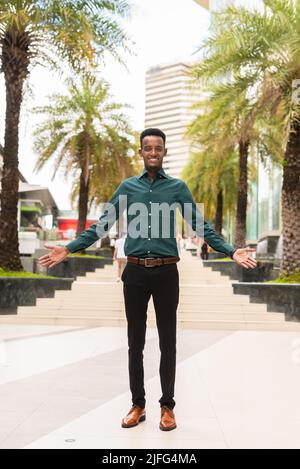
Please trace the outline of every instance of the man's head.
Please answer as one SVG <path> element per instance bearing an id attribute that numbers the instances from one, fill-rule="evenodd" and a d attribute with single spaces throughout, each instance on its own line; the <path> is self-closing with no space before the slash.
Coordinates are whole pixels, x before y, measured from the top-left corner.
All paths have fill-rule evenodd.
<path id="1" fill-rule="evenodd" d="M 148 170 L 159 170 L 162 166 L 164 156 L 167 154 L 167 150 L 165 147 L 166 139 L 166 135 L 160 129 L 154 128 L 148 128 L 143 131 L 140 135 L 140 143 L 139 156 L 143 157 L 145 168 Z"/>

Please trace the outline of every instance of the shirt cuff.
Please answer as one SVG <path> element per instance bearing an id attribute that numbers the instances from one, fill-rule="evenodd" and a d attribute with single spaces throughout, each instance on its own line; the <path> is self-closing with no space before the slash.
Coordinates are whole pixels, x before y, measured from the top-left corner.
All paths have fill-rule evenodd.
<path id="1" fill-rule="evenodd" d="M 81 249 L 78 249 L 78 243 L 76 239 L 72 241 L 65 246 L 70 252 L 71 253 L 73 253 Z"/>
<path id="2" fill-rule="evenodd" d="M 236 251 L 238 249 L 234 249 L 230 252 L 230 256 L 232 260 L 233 259 L 233 255 Z"/>

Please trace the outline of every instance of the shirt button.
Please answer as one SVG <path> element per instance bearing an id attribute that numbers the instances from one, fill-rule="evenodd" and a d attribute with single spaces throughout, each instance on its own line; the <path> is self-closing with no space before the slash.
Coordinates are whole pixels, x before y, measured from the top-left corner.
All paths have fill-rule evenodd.
<path id="1" fill-rule="evenodd" d="M 147 251 L 147 253 L 150 253 L 152 251 Z"/>
<path id="2" fill-rule="evenodd" d="M 151 225 L 149 225 L 148 228 L 151 228 Z"/>
<path id="3" fill-rule="evenodd" d="M 150 201 L 149 203 L 151 204 L 153 202 Z"/>
<path id="4" fill-rule="evenodd" d="M 151 192 L 152 192 L 151 188 L 150 191 Z"/>
<path id="5" fill-rule="evenodd" d="M 151 239 L 152 238 L 148 238 L 149 242 Z"/>

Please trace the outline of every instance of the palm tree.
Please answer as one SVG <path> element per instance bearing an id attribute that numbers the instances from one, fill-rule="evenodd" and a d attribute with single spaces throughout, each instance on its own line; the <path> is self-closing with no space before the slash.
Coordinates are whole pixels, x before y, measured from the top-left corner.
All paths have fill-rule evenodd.
<path id="1" fill-rule="evenodd" d="M 230 84 L 218 84 L 208 88 L 209 98 L 196 106 L 202 107 L 201 115 L 192 124 L 189 134 L 199 135 L 202 134 L 200 141 L 207 149 L 207 145 L 213 145 L 213 151 L 217 156 L 214 160 L 226 158 L 236 150 L 239 156 L 237 163 L 239 168 L 236 197 L 236 218 L 235 239 L 234 243 L 236 247 L 241 247 L 245 245 L 246 237 L 246 225 L 248 182 L 248 159 L 250 146 L 250 142 L 253 132 L 253 126 L 249 125 L 251 120 L 248 100 L 245 93 L 234 93 Z M 197 79 L 204 79 L 197 65 L 193 71 Z M 216 187 L 217 191 L 219 192 L 220 188 Z M 221 200 L 221 193 L 218 198 Z"/>
<path id="2" fill-rule="evenodd" d="M 127 136 L 119 134 L 116 128 L 112 127 L 107 130 L 107 135 L 102 137 L 100 141 L 103 149 L 100 157 L 96 156 L 93 161 L 91 171 L 90 198 L 90 205 L 100 206 L 98 205 L 109 200 L 118 185 L 123 180 L 133 175 L 137 174 L 142 170 L 138 153 L 139 141 L 135 139 L 135 133 L 127 133 Z M 75 184 L 71 200 L 75 200 L 78 189 L 78 185 Z"/>
<path id="3" fill-rule="evenodd" d="M 75 183 L 72 195 L 73 202 L 78 195 L 78 215 L 77 236 L 84 231 L 89 207 L 92 202 L 99 203 L 110 197 L 113 191 L 120 180 L 133 174 L 132 159 L 129 154 L 133 147 L 133 134 L 127 123 L 128 119 L 121 111 L 121 105 L 110 102 L 108 85 L 102 81 L 97 81 L 94 76 L 84 75 L 79 86 L 73 81 L 68 81 L 68 95 L 53 95 L 49 97 L 50 104 L 43 107 L 35 108 L 35 112 L 47 117 L 35 130 L 35 151 L 39 156 L 36 166 L 38 172 L 49 160 L 56 156 L 53 179 L 58 169 L 64 166 L 66 176 L 71 170 L 76 175 L 80 172 L 79 181 Z"/>
<path id="4" fill-rule="evenodd" d="M 16 270 L 22 270 L 18 246 L 17 213 L 19 175 L 18 170 L 19 125 L 24 83 L 28 76 L 32 66 L 36 63 L 46 63 L 57 66 L 61 62 L 70 64 L 73 68 L 78 69 L 85 63 L 93 64 L 97 58 L 102 56 L 105 50 L 111 52 L 114 56 L 118 56 L 119 47 L 126 44 L 126 36 L 118 24 L 117 19 L 119 15 L 124 15 L 129 10 L 126 0 L 53 0 L 0 0 L 0 69 L 4 74 L 6 93 L 6 107 L 1 202 L 0 225 L 0 266 L 5 269 Z"/>
<path id="5" fill-rule="evenodd" d="M 277 121 L 281 141 L 276 149 L 274 144 L 275 154 L 285 146 L 280 158 L 283 163 L 283 181 L 282 204 L 283 228 L 283 256 L 282 269 L 290 271 L 299 266 L 300 255 L 297 247 L 300 240 L 299 212 L 300 204 L 299 178 L 300 174 L 300 160 L 298 156 L 300 137 L 299 114 L 299 104 L 292 100 L 293 80 L 298 77 L 300 66 L 300 27 L 300 14 L 299 3 L 288 0 L 266 0 L 264 12 L 231 7 L 215 16 L 214 21 L 214 32 L 204 45 L 203 49 L 205 58 L 198 66 L 198 75 L 215 83 L 220 80 L 234 90 L 233 98 L 243 92 L 248 97 L 251 111 L 249 121 L 251 125 L 259 121 L 262 110 L 265 124 L 273 128 L 273 120 Z"/>
<path id="6" fill-rule="evenodd" d="M 216 126 L 211 118 L 212 111 L 211 104 L 204 101 L 192 106 L 201 113 L 191 122 L 186 131 L 186 136 L 192 144 L 193 150 L 188 163 L 185 167 L 182 173 L 182 177 L 188 184 L 195 199 L 199 201 L 205 200 L 205 214 L 208 219 L 215 219 L 215 231 L 222 236 L 223 218 L 224 209 L 229 213 L 233 214 L 235 211 L 235 202 L 237 190 L 238 173 L 237 168 L 238 156 L 234 146 L 228 137 L 230 134 L 226 133 L 220 125 Z"/>
<path id="7" fill-rule="evenodd" d="M 231 154 L 229 151 L 223 152 L 223 158 L 219 158 L 219 154 L 211 153 L 208 149 L 204 148 L 200 151 L 192 154 L 188 163 L 185 167 L 182 173 L 182 177 L 188 185 L 196 201 L 205 201 L 205 217 L 210 220 L 215 219 L 215 230 L 218 234 L 222 235 L 224 211 L 234 214 L 237 185 L 237 154 L 233 150 Z"/>
<path id="8" fill-rule="evenodd" d="M 126 178 L 140 173 L 143 166 L 141 159 L 138 154 L 138 150 L 140 145 L 139 137 L 139 133 L 135 132 L 127 136 L 119 132 L 114 127 L 108 129 L 108 136 L 103 138 L 102 142 L 104 158 L 94 158 L 91 170 L 90 186 L 89 209 L 93 206 L 96 207 L 110 199 L 112 195 L 115 191 L 117 186 Z M 78 196 L 78 184 L 75 183 L 70 199 L 74 202 Z M 122 224 L 122 219 L 117 219 L 117 232 L 122 233 L 125 228 Z"/>
<path id="9" fill-rule="evenodd" d="M 250 105 L 249 99 L 233 84 L 219 84 L 207 88 L 210 97 L 193 106 L 198 110 L 199 114 L 190 125 L 187 132 L 187 136 L 192 139 L 193 143 L 200 146 L 200 155 L 204 159 L 206 154 L 208 159 L 205 163 L 198 160 L 199 168 L 195 168 L 197 176 L 204 171 L 207 179 L 206 183 L 202 180 L 201 187 L 210 186 L 214 195 L 219 201 L 219 208 L 217 204 L 216 226 L 219 230 L 221 213 L 220 206 L 223 202 L 223 194 L 230 194 L 230 214 L 236 213 L 235 236 L 235 246 L 240 247 L 245 244 L 246 236 L 246 223 L 248 188 L 249 181 L 254 181 L 255 173 L 253 164 L 249 164 L 250 149 L 257 147 L 263 159 L 267 149 L 272 149 L 273 152 L 280 147 L 277 143 L 275 138 L 276 134 L 272 126 L 266 126 L 262 117 L 262 112 L 258 116 L 258 110 Z M 236 196 L 235 207 L 231 205 L 233 192 Z M 206 190 L 206 195 L 202 195 L 206 202 L 210 199 Z M 253 118 L 256 112 L 256 120 Z M 198 69 L 196 73 L 198 79 Z"/>

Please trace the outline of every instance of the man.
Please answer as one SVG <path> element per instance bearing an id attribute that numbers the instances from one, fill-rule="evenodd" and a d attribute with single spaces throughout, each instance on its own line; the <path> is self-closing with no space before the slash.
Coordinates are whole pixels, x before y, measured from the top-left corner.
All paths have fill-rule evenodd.
<path id="1" fill-rule="evenodd" d="M 165 133 L 158 129 L 146 129 L 141 133 L 139 154 L 144 159 L 144 169 L 140 175 L 129 178 L 122 182 L 110 201 L 112 209 L 100 217 L 98 225 L 93 225 L 65 247 L 49 247 L 50 253 L 40 258 L 41 265 L 51 267 L 64 259 L 68 254 L 86 248 L 102 236 L 120 215 L 120 198 L 126 196 L 128 231 L 125 246 L 125 254 L 127 258 L 127 264 L 122 276 L 126 315 L 129 352 L 129 379 L 132 398 L 132 407 L 122 421 L 122 428 L 131 428 L 146 420 L 143 357 L 145 341 L 147 310 L 149 300 L 152 295 L 155 309 L 161 355 L 159 371 L 162 391 L 160 401 L 161 411 L 159 428 L 165 432 L 177 428 L 173 409 L 175 405 L 174 394 L 176 359 L 176 316 L 179 294 L 179 284 L 177 264 L 179 260 L 176 239 L 174 210 L 166 216 L 166 209 L 175 203 L 182 209 L 183 214 L 199 237 L 203 237 L 208 244 L 213 248 L 230 256 L 240 265 L 246 268 L 254 268 L 257 262 L 247 254 L 255 250 L 249 248 L 235 249 L 224 241 L 203 219 L 186 184 L 179 179 L 168 176 L 162 168 L 163 158 L 167 154 Z M 159 222 L 168 222 L 173 231 L 166 234 Z M 138 224 L 133 216 L 137 210 L 140 215 Z M 165 208 L 157 213 L 157 209 L 160 204 Z"/>

